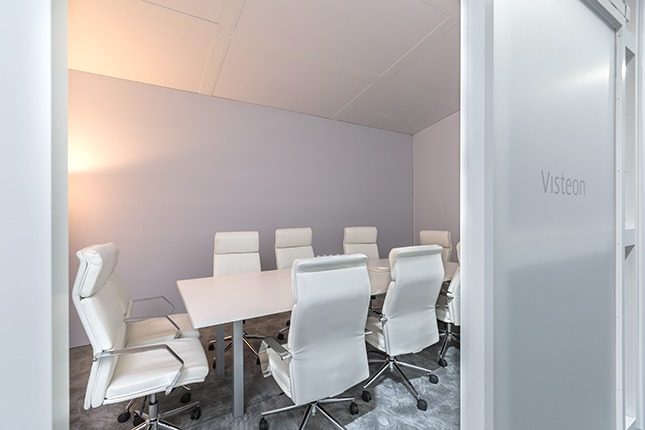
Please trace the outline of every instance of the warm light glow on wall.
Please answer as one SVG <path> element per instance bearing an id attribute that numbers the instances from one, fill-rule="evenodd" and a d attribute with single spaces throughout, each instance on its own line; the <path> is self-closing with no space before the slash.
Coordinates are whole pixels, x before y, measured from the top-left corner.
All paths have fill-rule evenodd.
<path id="1" fill-rule="evenodd" d="M 85 146 L 76 140 L 70 138 L 68 144 L 68 173 L 77 173 L 95 170 L 99 167 L 100 164 L 98 160 L 99 157 L 94 154 Z"/>
<path id="2" fill-rule="evenodd" d="M 104 136 L 93 137 L 91 141 L 72 131 L 72 127 L 70 127 L 68 146 L 68 174 L 86 173 L 90 172 L 94 173 L 102 171 L 111 170 L 142 163 L 160 158 L 162 154 L 157 154 L 153 157 L 137 150 L 137 145 L 113 145 L 110 137 Z"/>

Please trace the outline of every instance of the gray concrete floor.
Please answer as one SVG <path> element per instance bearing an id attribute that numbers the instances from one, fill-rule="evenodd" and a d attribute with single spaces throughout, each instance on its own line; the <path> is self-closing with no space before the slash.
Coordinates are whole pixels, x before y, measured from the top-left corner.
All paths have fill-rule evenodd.
<path id="1" fill-rule="evenodd" d="M 447 355 L 449 367 L 441 368 L 437 365 L 438 344 L 417 354 L 400 357 L 404 361 L 433 369 L 440 380 L 438 385 L 430 384 L 427 377 L 410 370 L 404 370 L 422 396 L 429 404 L 426 412 L 416 409 L 416 402 L 400 382 L 397 376 L 386 373 L 371 388 L 373 399 L 368 404 L 360 399 L 361 386 L 350 389 L 346 394 L 356 397 L 360 413 L 352 417 L 346 404 L 331 405 L 325 408 L 350 430 L 365 429 L 406 429 L 459 430 L 459 350 L 451 347 Z M 245 350 L 245 381 L 246 413 L 242 419 L 234 419 L 231 414 L 232 374 L 232 358 L 230 353 L 226 354 L 227 375 L 219 379 L 212 370 L 204 383 L 192 386 L 193 400 L 201 401 L 202 417 L 197 421 L 191 421 L 188 413 L 169 420 L 185 429 L 254 429 L 258 427 L 260 412 L 293 404 L 289 398 L 284 395 L 272 378 L 264 378 L 251 353 Z M 92 355 L 91 348 L 87 346 L 70 349 L 70 416 L 72 429 L 131 429 L 132 422 L 119 424 L 116 418 L 125 405 L 108 405 L 87 411 L 82 408 Z M 256 334 L 274 335 L 288 318 L 288 313 L 247 321 L 245 331 Z M 305 408 L 268 417 L 270 429 L 297 429 Z M 168 396 L 160 395 L 161 411 L 180 406 L 181 390 L 177 390 Z M 331 429 L 332 425 L 319 415 L 310 420 L 307 429 Z M 204 330 L 201 337 L 204 345 L 214 336 L 213 330 Z M 375 372 L 379 367 L 372 364 L 370 371 Z M 209 360 L 213 357 L 214 352 L 208 352 Z"/>

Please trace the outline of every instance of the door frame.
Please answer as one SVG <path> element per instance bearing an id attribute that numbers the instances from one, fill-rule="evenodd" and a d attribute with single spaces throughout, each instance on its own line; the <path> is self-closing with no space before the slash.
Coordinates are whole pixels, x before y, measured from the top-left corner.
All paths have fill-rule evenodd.
<path id="1" fill-rule="evenodd" d="M 464 430 L 494 430 L 494 346 L 493 291 L 494 268 L 493 175 L 494 168 L 493 145 L 493 70 L 494 12 L 495 0 L 461 0 L 461 135 L 460 188 L 462 255 L 462 278 L 466 287 L 462 293 L 463 320 L 461 366 L 461 425 Z M 617 0 L 581 0 L 596 11 L 616 32 L 615 120 L 616 206 L 615 216 L 616 240 L 615 262 L 616 334 L 615 338 L 616 430 L 625 430 L 623 290 L 624 237 L 630 234 L 635 237 L 634 244 L 639 257 L 638 272 L 639 308 L 638 367 L 639 371 L 637 403 L 639 407 L 634 428 L 645 429 L 645 408 L 644 401 L 645 373 L 644 369 L 645 303 L 642 272 L 641 245 L 645 240 L 645 232 L 640 228 L 645 222 L 641 202 L 645 201 L 645 178 L 642 173 L 645 162 L 643 147 L 643 91 L 645 62 L 637 54 L 638 94 L 637 102 L 638 130 L 636 138 L 637 172 L 635 231 L 626 232 L 624 226 L 624 187 L 623 183 L 624 111 L 625 77 L 621 72 L 625 59 L 625 39 L 635 35 L 626 35 L 626 18 L 616 6 Z M 641 46 L 645 46 L 643 27 L 645 12 L 643 1 L 639 1 L 632 14 L 638 14 L 638 35 Z"/>

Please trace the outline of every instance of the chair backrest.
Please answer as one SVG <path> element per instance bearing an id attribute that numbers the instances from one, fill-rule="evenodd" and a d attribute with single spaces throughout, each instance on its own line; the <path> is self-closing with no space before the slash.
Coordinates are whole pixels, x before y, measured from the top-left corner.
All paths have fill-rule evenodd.
<path id="1" fill-rule="evenodd" d="M 292 270 L 293 304 L 288 345 L 292 355 L 290 367 L 292 398 L 297 405 L 340 394 L 369 376 L 364 333 L 370 297 L 370 285 L 365 256 L 358 255 L 311 258 L 295 261 Z"/>
<path id="2" fill-rule="evenodd" d="M 111 283 L 114 281 L 114 271 L 118 262 L 118 248 L 112 243 L 90 246 L 77 252 L 80 264 L 72 292 L 72 299 L 86 333 L 90 341 L 94 355 L 102 352 L 124 348 L 126 339 L 126 324 L 123 317 L 124 313 L 118 291 Z M 117 362 L 117 357 L 110 357 L 93 361 L 87 387 L 84 405 L 86 409 L 102 405 Z"/>
<path id="3" fill-rule="evenodd" d="M 376 227 L 346 227 L 344 230 L 344 236 L 343 245 L 345 254 L 355 254 L 359 253 L 367 256 L 369 260 L 377 260 L 380 258 L 377 244 L 377 231 Z"/>
<path id="4" fill-rule="evenodd" d="M 259 251 L 259 233 L 256 231 L 243 231 L 241 232 L 219 232 L 215 234 L 214 241 L 213 275 L 218 276 L 257 272 L 261 271 Z"/>
<path id="5" fill-rule="evenodd" d="M 389 255 L 392 280 L 386 294 L 382 311 L 385 318 L 384 329 L 385 341 L 388 354 L 395 356 L 408 353 L 415 353 L 437 342 L 439 338 L 435 308 L 443 280 L 444 272 L 441 256 L 442 247 L 436 245 L 416 246 L 392 249 Z"/>
<path id="6" fill-rule="evenodd" d="M 291 269 L 294 259 L 303 258 L 310 258 L 314 257 L 314 253 L 312 245 L 312 228 L 287 228 L 285 229 L 277 229 L 275 232 L 275 247 L 276 265 L 277 269 Z"/>
<path id="7" fill-rule="evenodd" d="M 452 252 L 452 240 L 450 231 L 430 230 L 421 230 L 419 234 L 420 245 L 438 245 L 443 248 L 442 253 L 442 259 L 445 267 L 446 263 L 451 260 L 450 259 Z"/>

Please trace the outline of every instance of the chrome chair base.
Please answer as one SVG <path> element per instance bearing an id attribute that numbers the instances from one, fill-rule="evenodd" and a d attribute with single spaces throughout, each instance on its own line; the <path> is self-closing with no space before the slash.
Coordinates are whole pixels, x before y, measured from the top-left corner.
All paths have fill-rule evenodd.
<path id="1" fill-rule="evenodd" d="M 417 408 L 425 411 L 427 408 L 427 403 L 419 394 L 401 368 L 404 367 L 425 373 L 427 374 L 430 382 L 437 385 L 439 378 L 429 369 L 403 362 L 380 351 L 370 351 L 367 353 L 376 353 L 385 357 L 384 360 L 368 360 L 369 364 L 383 363 L 381 367 L 366 383 L 363 387 L 364 391 L 362 396 L 363 400 L 368 401 L 371 399 L 371 395 L 367 389 L 387 370 L 394 372 L 400 376 L 404 385 L 407 389 L 417 401 Z"/>
<path id="2" fill-rule="evenodd" d="M 264 412 L 261 413 L 262 417 L 260 421 L 259 428 L 261 430 L 268 430 L 268 423 L 265 418 L 267 416 L 279 413 L 296 409 L 302 407 L 306 407 L 305 413 L 300 423 L 299 430 L 305 429 L 310 417 L 314 416 L 318 412 L 329 421 L 338 429 L 342 430 L 346 430 L 344 426 L 338 422 L 335 418 L 324 409 L 321 405 L 337 403 L 350 402 L 350 413 L 354 415 L 358 414 L 358 406 L 355 402 L 355 398 L 332 398 L 324 399 L 309 403 L 305 405 L 294 405 Z"/>
<path id="3" fill-rule="evenodd" d="M 142 409 L 145 409 L 147 403 L 147 413 L 142 410 L 135 410 L 134 413 L 138 417 L 140 422 L 135 425 L 131 430 L 156 430 L 160 429 L 173 430 L 180 430 L 182 429 L 164 419 L 170 417 L 186 412 L 191 411 L 191 420 L 198 420 L 201 416 L 201 407 L 198 401 L 193 402 L 163 413 L 159 413 L 159 405 L 155 394 L 151 394 L 143 401 Z"/>
<path id="4" fill-rule="evenodd" d="M 252 346 L 249 340 L 264 340 L 267 336 L 255 335 L 250 335 L 245 332 L 242 339 L 245 346 L 255 355 L 259 365 L 259 354 L 257 350 Z M 232 348 L 232 336 L 227 336 L 223 339 L 226 343 L 224 350 L 224 353 Z M 209 341 L 208 348 L 210 350 L 215 350 L 216 339 L 212 339 L 214 340 Z M 216 366 L 216 359 L 214 356 L 212 365 L 214 369 Z"/>
<path id="5" fill-rule="evenodd" d="M 446 323 L 446 330 L 441 333 L 442 337 L 438 363 L 441 367 L 446 367 L 448 364 L 445 359 L 445 355 L 448 349 L 451 345 L 459 347 L 460 345 L 460 335 L 453 332 L 454 325 L 450 323 Z"/>
<path id="6" fill-rule="evenodd" d="M 126 405 L 123 412 L 119 415 L 117 419 L 119 423 L 123 423 L 129 420 L 133 411 L 133 408 L 137 400 L 141 399 L 131 399 Z M 186 392 L 182 396 L 180 400 L 182 404 L 187 404 L 191 401 L 192 395 L 191 388 L 182 384 L 181 388 Z M 148 398 L 143 398 L 142 410 L 144 409 Z M 191 407 L 200 406 L 195 402 L 190 404 Z"/>

